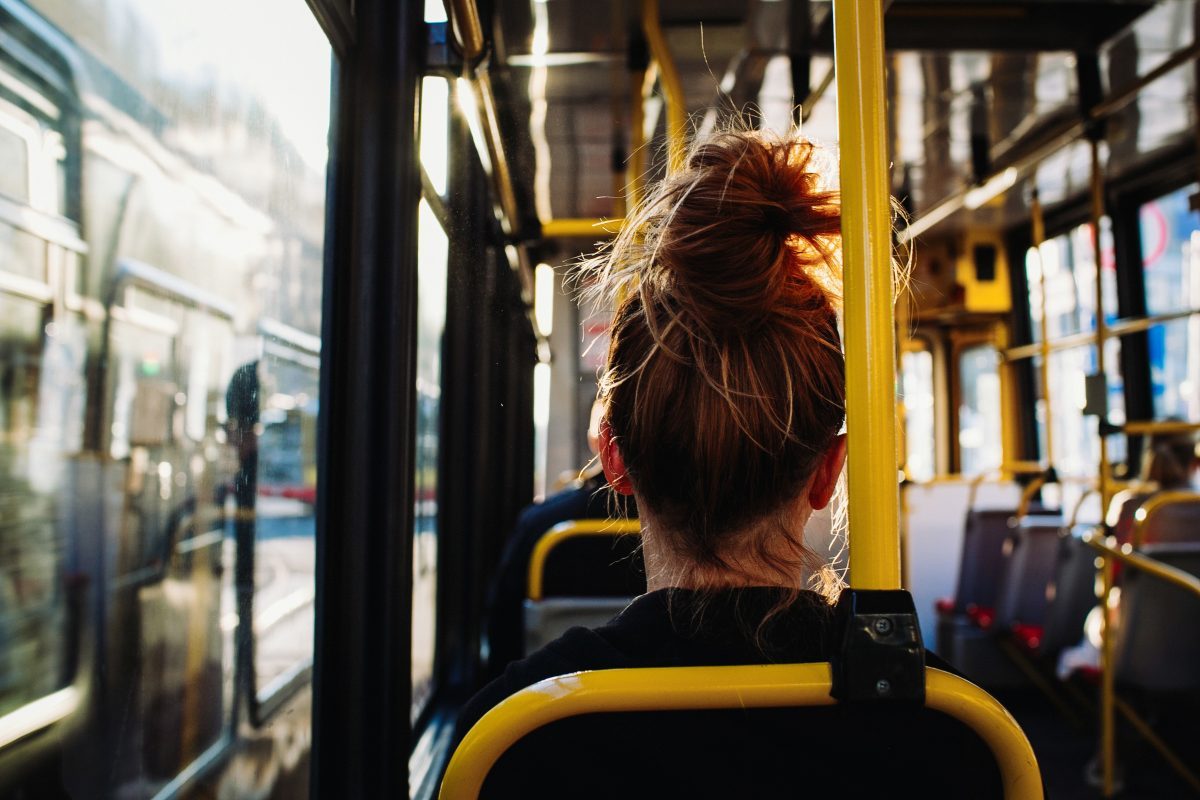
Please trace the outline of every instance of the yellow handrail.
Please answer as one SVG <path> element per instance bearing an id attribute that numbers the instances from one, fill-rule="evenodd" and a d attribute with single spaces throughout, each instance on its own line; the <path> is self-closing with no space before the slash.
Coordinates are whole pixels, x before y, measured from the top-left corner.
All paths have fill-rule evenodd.
<path id="1" fill-rule="evenodd" d="M 1200 504 L 1200 493 L 1185 491 L 1173 491 L 1157 492 L 1142 503 L 1134 514 L 1134 521 L 1131 536 L 1131 542 L 1134 549 L 1140 548 L 1143 542 L 1146 528 L 1151 518 L 1167 506 L 1183 504 Z"/>
<path id="2" fill-rule="evenodd" d="M 624 669 L 582 672 L 543 681 L 514 694 L 488 712 L 468 733 L 450 760 L 440 795 L 443 800 L 469 800 L 476 798 L 491 767 L 511 745 L 530 732 L 556 720 L 589 713 L 701 709 L 730 709 L 833 705 L 830 664 L 824 663 L 804 664 Z M 978 733 L 992 750 L 999 765 L 1006 798 L 1037 800 L 1043 796 L 1036 758 L 1023 732 L 1007 711 L 988 694 L 967 681 L 936 669 L 926 668 L 926 706 L 958 719 Z"/>
<path id="3" fill-rule="evenodd" d="M 1114 586 L 1114 563 L 1119 562 L 1176 586 L 1200 598 L 1200 578 L 1185 571 L 1136 552 L 1131 544 L 1117 546 L 1115 537 L 1106 537 L 1095 530 L 1081 537 L 1085 543 L 1100 553 L 1102 561 L 1101 626 L 1101 730 L 1100 753 L 1103 795 L 1110 798 L 1115 792 L 1115 712 L 1119 703 L 1115 693 L 1114 640 L 1110 599 Z M 1159 748 L 1170 764 L 1177 768 L 1177 759 L 1169 749 Z M 1195 786 L 1196 776 L 1185 768 L 1179 773 Z M 1131 710 L 1125 714 L 1130 717 Z"/>
<path id="4" fill-rule="evenodd" d="M 639 535 L 641 530 L 639 520 L 605 519 L 584 519 L 559 523 L 542 535 L 536 543 L 530 559 L 527 582 L 527 597 L 531 600 L 541 600 L 543 596 L 545 562 L 550 552 L 557 546 L 567 539 L 586 536 Z"/>
<path id="5" fill-rule="evenodd" d="M 1200 431 L 1200 422 L 1190 422 L 1175 420 L 1164 420 L 1160 421 L 1148 420 L 1140 420 L 1136 421 L 1128 421 L 1119 427 L 1123 433 L 1134 435 L 1157 434 L 1187 433 Z"/>
<path id="6" fill-rule="evenodd" d="M 618 235 L 625 219 L 557 218 L 541 222 L 541 232 L 543 238 L 603 238 Z"/>
<path id="7" fill-rule="evenodd" d="M 1025 517 L 1034 497 L 1038 492 L 1048 482 L 1049 474 L 1044 472 L 1036 477 L 1023 489 L 1015 516 L 1019 520 Z"/>
<path id="8" fill-rule="evenodd" d="M 678 71 L 661 27 L 658 0 L 642 0 L 642 24 L 652 58 L 657 65 L 665 99 L 665 106 L 667 118 L 668 169 L 673 172 L 683 167 L 686 154 L 687 115 L 686 98 Z"/>
<path id="9" fill-rule="evenodd" d="M 880 3 L 857 0 L 833 0 L 835 66 L 838 78 L 838 108 L 841 168 L 842 228 L 845 292 L 846 399 L 849 458 L 850 583 L 858 589 L 899 589 L 901 574 L 899 546 L 897 443 L 895 419 L 894 300 L 888 184 L 886 115 L 884 93 L 882 9 Z"/>
<path id="10" fill-rule="evenodd" d="M 1100 155 L 1100 137 L 1091 137 L 1091 219 L 1095 274 L 1094 308 L 1097 374 L 1103 379 L 1105 390 L 1104 405 L 1107 409 L 1107 380 L 1105 347 L 1107 336 L 1107 321 L 1105 317 L 1104 302 L 1102 259 L 1101 223 L 1105 213 L 1104 181 Z M 1107 436 L 1099 435 L 1098 489 L 1102 507 L 1106 508 L 1111 498 L 1109 483 L 1110 461 Z M 1106 413 L 1101 420 L 1102 424 L 1108 418 Z"/>
<path id="11" fill-rule="evenodd" d="M 1104 557 L 1114 559 L 1124 564 L 1172 584 L 1200 597 L 1200 578 L 1176 567 L 1165 564 L 1153 558 L 1137 552 L 1131 544 L 1118 545 L 1093 531 L 1082 536 L 1084 542 L 1101 553 Z M 1114 537 L 1106 537 L 1110 540 Z"/>

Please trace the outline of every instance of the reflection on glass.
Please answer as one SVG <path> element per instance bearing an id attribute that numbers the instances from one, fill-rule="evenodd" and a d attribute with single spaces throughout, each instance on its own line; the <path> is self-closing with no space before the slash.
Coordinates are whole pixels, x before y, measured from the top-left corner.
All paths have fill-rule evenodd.
<path id="1" fill-rule="evenodd" d="M 1001 427 L 1001 396 L 998 369 L 998 354 L 990 344 L 967 348 L 959 356 L 959 384 L 958 435 L 960 455 L 960 473 L 965 476 L 977 475 L 1000 466 L 1003 457 Z"/>
<path id="2" fill-rule="evenodd" d="M 448 254 L 448 238 L 428 204 L 422 200 L 419 211 L 418 271 L 417 399 L 415 486 L 415 524 L 413 550 L 412 673 L 412 716 L 414 721 L 428 701 L 433 689 L 437 612 L 438 469 L 442 338 L 445 326 Z"/>
<path id="3" fill-rule="evenodd" d="M 1200 187 L 1193 184 L 1142 206 L 1140 224 L 1147 307 L 1150 315 L 1200 308 L 1200 215 L 1189 208 L 1189 199 Z M 1200 419 L 1200 314 L 1152 328 L 1148 334 L 1155 417 L 1173 417 L 1192 420 Z"/>
<path id="4" fill-rule="evenodd" d="M 312 658 L 313 514 L 330 72 L 330 47 L 307 7 L 285 0 L 186 2 L 182 0 L 31 0 L 6 7 L 0 54 L 0 408 L 0 715 L 73 683 L 83 695 L 69 747 L 94 757 L 64 761 L 60 777 L 67 796 L 142 798 L 160 793 L 203 756 L 228 745 L 265 700 Z M 299 756 L 269 757 L 271 772 L 238 767 L 241 749 L 200 795 L 266 796 L 276 778 L 303 787 L 306 765 Z M 307 743 L 310 723 L 301 695 L 287 694 L 296 703 L 258 743 L 259 756 L 282 741 Z M 74 71 L 36 82 L 26 77 L 67 64 Z M 14 216 L 40 220 L 36 233 L 14 227 Z M 86 110 L 83 124 L 70 124 L 66 110 Z"/>
<path id="5" fill-rule="evenodd" d="M 910 479 L 918 481 L 931 480 L 935 475 L 934 395 L 932 354 L 927 350 L 903 352 L 901 360 L 901 382 L 905 419 L 905 431 L 906 453 L 905 470 Z"/>

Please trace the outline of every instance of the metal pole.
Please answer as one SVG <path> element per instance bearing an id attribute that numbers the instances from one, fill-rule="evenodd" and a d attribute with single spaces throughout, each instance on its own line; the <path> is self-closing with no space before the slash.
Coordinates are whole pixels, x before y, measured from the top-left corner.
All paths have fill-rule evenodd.
<path id="1" fill-rule="evenodd" d="M 858 589 L 899 589 L 901 576 L 898 537 L 898 485 L 895 414 L 894 301 L 887 167 L 887 143 L 885 117 L 882 4 L 857 0 L 833 0 L 834 46 L 838 90 L 845 283 L 845 333 L 849 458 L 850 582 Z"/>
<path id="2" fill-rule="evenodd" d="M 1043 412 L 1045 429 L 1046 467 L 1053 467 L 1055 463 L 1053 443 L 1054 439 L 1052 424 L 1053 415 L 1050 395 L 1049 366 L 1050 345 L 1048 328 L 1047 303 L 1047 290 L 1044 261 L 1041 249 L 1045 238 L 1043 209 L 1035 186 L 1033 191 L 1031 204 L 1032 232 L 1031 237 L 1039 267 L 1039 320 L 1041 361 L 1039 375 L 1044 405 Z"/>

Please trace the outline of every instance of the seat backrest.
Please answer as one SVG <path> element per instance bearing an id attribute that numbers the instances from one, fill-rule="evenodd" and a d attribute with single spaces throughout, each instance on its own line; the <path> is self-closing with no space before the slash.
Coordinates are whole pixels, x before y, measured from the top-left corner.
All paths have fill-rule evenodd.
<path id="1" fill-rule="evenodd" d="M 1040 649 L 1043 654 L 1053 656 L 1065 648 L 1076 644 L 1081 640 L 1087 615 L 1097 603 L 1095 553 L 1079 536 L 1094 526 L 1082 525 L 1073 530 L 1063 530 L 1059 537 L 1052 580 L 1047 593 L 1047 606 Z"/>
<path id="2" fill-rule="evenodd" d="M 1200 597 L 1181 588 L 1136 569 L 1126 567 L 1121 592 L 1119 633 L 1114 655 L 1115 672 L 1118 683 L 1153 691 L 1192 691 L 1200 689 Z M 1147 544 L 1141 554 L 1200 577 L 1200 543 Z"/>
<path id="3" fill-rule="evenodd" d="M 1032 749 L 1012 718 L 983 690 L 945 672 L 926 670 L 926 706 L 898 703 L 838 704 L 830 697 L 829 664 L 773 665 L 602 670 L 549 679 L 513 695 L 485 715 L 465 737 L 452 758 L 442 787 L 442 800 L 465 800 L 476 797 L 647 796 L 771 797 L 803 795 L 886 796 L 902 794 L 903 787 L 920 786 L 922 795 L 1041 798 L 1041 783 Z M 869 753 L 870 769 L 863 769 L 863 753 Z"/>
<path id="4" fill-rule="evenodd" d="M 1048 604 L 1047 590 L 1053 578 L 1061 521 L 1058 517 L 1043 516 L 1027 517 L 1020 522 L 1004 545 L 1001 575 L 995 606 L 995 625 L 1002 630 L 1016 624 L 1043 625 Z"/>
<path id="5" fill-rule="evenodd" d="M 1141 528 L 1141 544 L 1200 542 L 1200 496 L 1193 502 L 1178 502 L 1160 506 L 1146 519 Z"/>
<path id="6" fill-rule="evenodd" d="M 646 592 L 646 579 L 642 562 L 640 537 L 636 534 L 614 533 L 570 537 L 560 540 L 546 554 L 542 570 L 542 597 L 632 597 Z"/>
<path id="7" fill-rule="evenodd" d="M 1011 532 L 1010 522 L 1015 512 L 1009 509 L 971 509 L 967 514 L 964 529 L 964 538 L 958 579 L 955 595 L 955 611 L 962 613 L 970 606 L 991 607 L 995 605 L 1003 565 L 1002 553 L 1005 541 Z"/>

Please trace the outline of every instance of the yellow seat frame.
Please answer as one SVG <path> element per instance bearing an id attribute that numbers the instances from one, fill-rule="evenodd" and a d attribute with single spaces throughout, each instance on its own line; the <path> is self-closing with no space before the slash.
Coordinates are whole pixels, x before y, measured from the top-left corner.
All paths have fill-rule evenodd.
<path id="1" fill-rule="evenodd" d="M 831 672 L 829 663 L 806 664 L 622 669 L 582 672 L 544 680 L 513 695 L 494 707 L 468 732 L 450 762 L 441 791 L 441 800 L 466 800 L 477 797 L 493 764 L 510 746 L 527 734 L 555 720 L 588 713 L 785 707 L 834 705 L 836 701 L 830 696 Z M 1017 723 L 998 702 L 973 684 L 941 670 L 926 668 L 926 706 L 959 719 L 978 732 L 996 756 L 1007 798 L 1042 798 L 1042 785 L 1034 753 Z"/>

